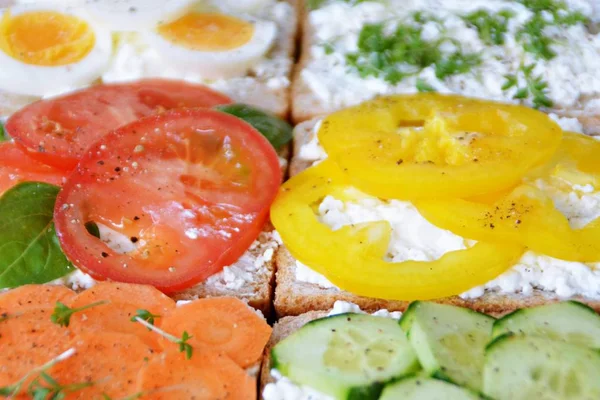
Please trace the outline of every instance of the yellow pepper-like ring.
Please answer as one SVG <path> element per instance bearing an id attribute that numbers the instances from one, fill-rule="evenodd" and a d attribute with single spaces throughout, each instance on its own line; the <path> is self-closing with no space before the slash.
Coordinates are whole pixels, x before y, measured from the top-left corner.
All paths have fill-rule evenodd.
<path id="1" fill-rule="evenodd" d="M 478 240 L 495 241 L 508 241 L 525 245 L 531 250 L 563 260 L 585 262 L 600 262 L 600 218 L 580 229 L 572 229 L 566 217 L 557 209 L 549 196 L 529 182 L 538 179 L 558 179 L 565 182 L 565 190 L 571 191 L 568 182 L 583 185 L 590 184 L 597 187 L 600 182 L 600 142 L 580 134 L 565 132 L 561 145 L 552 161 L 531 172 L 526 178 L 526 182 L 507 192 L 481 199 L 427 199 L 415 201 L 415 205 L 421 214 L 435 225 L 463 236 Z"/>
<path id="2" fill-rule="evenodd" d="M 325 276 L 336 285 L 357 295 L 398 300 L 434 299 L 459 294 L 496 277 L 516 263 L 524 250 L 523 246 L 512 244 L 497 244 L 480 242 L 467 249 L 450 252 L 433 262 L 409 261 L 394 263 L 383 261 L 391 235 L 391 226 L 385 221 L 345 226 L 335 232 L 318 220 L 313 208 L 327 195 L 351 192 L 352 187 L 343 173 L 330 161 L 326 160 L 294 177 L 284 184 L 271 209 L 271 219 L 290 252 L 299 260 Z"/>
<path id="3" fill-rule="evenodd" d="M 496 191 L 515 185 L 527 171 L 549 160 L 559 145 L 562 134 L 561 128 L 545 114 L 526 107 L 465 98 L 460 96 L 432 94 L 418 94 L 383 97 L 332 114 L 325 118 L 318 133 L 318 138 L 328 155 L 348 176 L 352 183 L 361 190 L 377 197 L 405 199 L 440 197 L 467 197 Z"/>

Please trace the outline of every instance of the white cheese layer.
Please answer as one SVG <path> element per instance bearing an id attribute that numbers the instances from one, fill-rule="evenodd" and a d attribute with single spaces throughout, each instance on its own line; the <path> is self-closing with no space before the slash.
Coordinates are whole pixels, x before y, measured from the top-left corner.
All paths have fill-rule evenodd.
<path id="1" fill-rule="evenodd" d="M 257 277 L 264 275 L 266 268 L 266 264 L 272 260 L 276 250 L 282 242 L 278 233 L 274 231 L 272 232 L 261 232 L 258 239 L 254 241 L 247 251 L 232 265 L 224 267 L 222 271 L 209 277 L 204 284 L 210 286 L 223 290 L 233 290 L 238 291 L 243 288 L 249 283 L 256 282 Z"/>
<path id="2" fill-rule="evenodd" d="M 558 54 L 551 60 L 535 59 L 516 38 L 519 29 L 526 24 L 533 13 L 520 3 L 491 0 L 446 0 L 390 0 L 381 2 L 369 1 L 353 5 L 346 2 L 334 1 L 309 13 L 308 18 L 310 41 L 310 58 L 300 74 L 300 79 L 320 101 L 325 109 L 332 110 L 354 105 L 378 95 L 416 92 L 416 79 L 422 79 L 440 93 L 459 93 L 464 95 L 510 102 L 515 102 L 516 87 L 504 91 L 505 75 L 516 74 L 522 86 L 525 78 L 520 69 L 523 63 L 528 64 L 535 62 L 534 75 L 542 77 L 548 84 L 548 97 L 554 102 L 554 108 L 562 110 L 584 110 L 589 101 L 600 96 L 600 35 L 589 33 L 582 24 L 559 29 L 550 26 L 545 32 L 553 41 L 552 49 Z M 345 54 L 356 51 L 361 28 L 367 24 L 395 21 L 406 22 L 410 14 L 416 11 L 431 12 L 440 22 L 426 22 L 421 37 L 426 40 L 435 40 L 443 35 L 457 40 L 461 44 L 463 51 L 480 54 L 483 62 L 468 72 L 438 79 L 432 67 L 427 67 L 416 75 L 406 77 L 396 84 L 387 83 L 382 77 L 362 77 L 347 64 Z M 481 40 L 475 27 L 467 25 L 461 16 L 480 9 L 495 12 L 509 9 L 515 16 L 509 20 L 505 43 L 501 45 L 487 45 Z M 568 2 L 571 10 L 577 10 L 589 17 L 595 15 L 591 3 L 576 0 Z M 453 45 L 447 45 L 447 51 L 452 52 Z M 531 98 L 524 102 L 531 106 Z"/>
<path id="3" fill-rule="evenodd" d="M 266 273 L 266 266 L 272 259 L 276 250 L 281 243 L 281 239 L 277 231 L 271 232 L 261 232 L 259 236 L 242 256 L 234 263 L 225 267 L 219 272 L 209 277 L 203 284 L 222 290 L 233 291 L 239 291 L 246 286 L 252 291 L 252 287 L 247 285 L 255 282 Z M 133 251 L 139 246 L 144 245 L 143 241 L 138 241 L 134 244 L 130 238 L 102 224 L 97 224 L 101 240 L 112 250 L 119 253 L 127 253 Z M 54 284 L 63 284 L 77 290 L 92 287 L 96 281 L 90 276 L 79 270 L 73 272 L 52 282 Z"/>
<path id="4" fill-rule="evenodd" d="M 289 379 L 281 375 L 276 369 L 272 369 L 270 372 L 275 381 L 266 385 L 263 392 L 263 400 L 335 400 L 330 396 L 326 395 L 306 386 L 301 386 L 296 384 Z M 342 301 L 336 301 L 332 309 L 328 312 L 328 316 L 336 315 L 346 313 L 359 313 L 366 314 L 359 306 L 353 303 Z M 402 314 L 401 312 L 390 312 L 385 309 L 381 309 L 370 315 L 381 317 L 397 319 L 399 320 Z"/>

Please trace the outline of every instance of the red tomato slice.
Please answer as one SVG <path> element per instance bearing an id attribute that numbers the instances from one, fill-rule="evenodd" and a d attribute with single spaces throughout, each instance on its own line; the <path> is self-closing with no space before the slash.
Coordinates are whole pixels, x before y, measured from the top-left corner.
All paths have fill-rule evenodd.
<path id="1" fill-rule="evenodd" d="M 88 148 L 105 134 L 119 127 L 143 117 L 162 112 L 169 109 L 183 107 L 211 107 L 232 102 L 230 98 L 204 86 L 171 80 L 151 79 L 127 84 L 99 85 L 63 96 L 33 103 L 14 114 L 8 120 L 5 127 L 10 136 L 32 156 L 49 165 L 65 169 L 72 170 Z"/>
<path id="2" fill-rule="evenodd" d="M 28 181 L 43 182 L 59 186 L 65 181 L 66 177 L 64 171 L 48 166 L 30 157 L 25 153 L 13 142 L 4 142 L 0 144 L 0 195 L 13 186 L 21 182 Z"/>
<path id="3" fill-rule="evenodd" d="M 171 292 L 189 287 L 205 279 L 239 258 L 257 237 L 268 215 L 269 207 L 275 196 L 282 178 L 277 155 L 267 140 L 256 130 L 240 119 L 218 111 L 197 108 L 173 110 L 139 120 L 110 133 L 89 149 L 65 184 L 57 199 L 55 213 L 56 230 L 64 253 L 78 267 L 98 279 L 153 285 L 164 292 Z M 89 234 L 84 225 L 91 221 L 131 238 L 127 254 Z"/>

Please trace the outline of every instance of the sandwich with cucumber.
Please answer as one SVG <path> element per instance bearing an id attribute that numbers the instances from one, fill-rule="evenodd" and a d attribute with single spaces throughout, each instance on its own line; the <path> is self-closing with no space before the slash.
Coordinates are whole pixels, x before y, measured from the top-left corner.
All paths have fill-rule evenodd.
<path id="1" fill-rule="evenodd" d="M 399 399 L 502 400 L 541 398 L 564 399 L 593 399 L 600 396 L 600 386 L 597 378 L 600 373 L 600 360 L 598 336 L 600 332 L 600 316 L 584 304 L 572 301 L 519 310 L 499 319 L 464 308 L 428 302 L 412 302 L 402 316 L 382 310 L 373 314 L 367 314 L 351 303 L 338 302 L 330 312 L 311 312 L 295 317 L 286 317 L 276 323 L 268 351 L 269 360 L 262 365 L 262 395 L 264 400 L 289 399 L 370 399 L 393 400 Z"/>

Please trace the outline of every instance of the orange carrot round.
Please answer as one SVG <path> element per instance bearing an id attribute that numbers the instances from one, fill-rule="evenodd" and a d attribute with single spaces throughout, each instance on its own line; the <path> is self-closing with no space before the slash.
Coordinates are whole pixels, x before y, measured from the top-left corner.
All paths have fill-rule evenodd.
<path id="1" fill-rule="evenodd" d="M 247 367 L 257 362 L 260 358 L 271 333 L 271 327 L 242 301 L 234 298 L 208 298 L 197 300 L 177 308 L 162 321 L 161 329 L 180 338 L 185 330 L 192 338 L 188 341 L 193 347 L 204 348 L 225 354 L 242 367 Z M 173 346 L 169 342 L 163 346 Z"/>
<path id="2" fill-rule="evenodd" d="M 50 318 L 52 310 L 48 308 L 26 310 L 15 314 L 9 314 L 6 320 L 0 323 L 0 387 L 14 384 L 33 369 L 41 366 L 62 353 L 68 349 L 69 343 L 73 336 L 72 331 L 53 323 Z M 22 387 L 26 389 L 30 379 Z"/>
<path id="3" fill-rule="evenodd" d="M 196 351 L 191 359 L 186 359 L 184 355 L 176 351 L 168 350 L 163 353 L 155 355 L 141 371 L 138 377 L 138 384 L 137 391 L 145 394 L 143 398 L 149 400 L 212 400 L 216 399 L 229 400 L 255 400 L 257 394 L 256 381 L 226 355 L 208 351 Z"/>
<path id="4" fill-rule="evenodd" d="M 158 336 L 138 323 L 130 321 L 135 316 L 138 309 L 144 309 L 157 316 L 155 320 L 155 325 L 160 326 L 162 319 L 175 308 L 175 302 L 153 287 L 142 285 L 106 282 L 102 282 L 89 289 L 75 296 L 68 305 L 72 308 L 79 308 L 100 301 L 108 301 L 108 303 L 90 308 L 84 311 L 73 314 L 70 325 L 75 333 L 92 332 L 96 331 L 126 333 L 134 334 L 140 337 L 154 349 L 160 349 Z"/>
<path id="5" fill-rule="evenodd" d="M 53 366 L 48 372 L 51 377 L 63 385 L 87 382 L 92 382 L 92 385 L 73 392 L 68 395 L 66 399 L 91 399 L 100 398 L 103 393 L 114 399 L 119 399 L 134 394 L 137 383 L 137 374 L 153 354 L 153 350 L 138 337 L 134 335 L 108 332 L 90 332 L 76 336 L 69 344 L 69 348 L 73 348 L 76 352 L 73 356 Z"/>
<path id="6" fill-rule="evenodd" d="M 61 285 L 36 285 L 32 284 L 19 287 L 0 294 L 0 314 L 7 313 L 13 313 L 38 308 L 54 308 L 56 301 L 67 302 L 76 294 L 70 289 Z"/>

